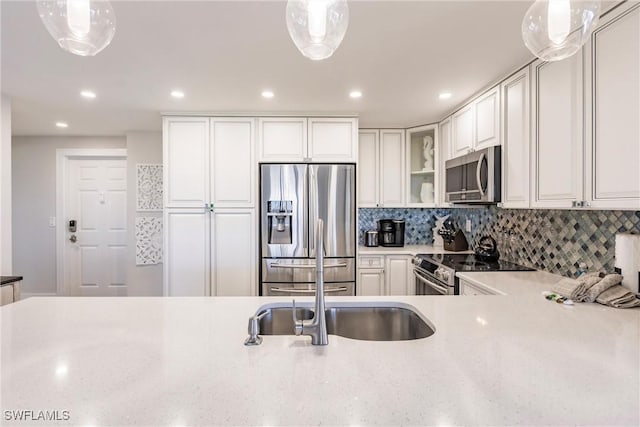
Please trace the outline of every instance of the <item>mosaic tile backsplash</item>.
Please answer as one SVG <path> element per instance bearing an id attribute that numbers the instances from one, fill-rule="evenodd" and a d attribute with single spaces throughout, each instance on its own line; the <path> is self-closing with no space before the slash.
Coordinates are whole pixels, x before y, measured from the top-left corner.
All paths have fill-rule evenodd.
<path id="1" fill-rule="evenodd" d="M 614 271 L 614 254 L 615 234 L 619 232 L 640 233 L 640 211 L 590 211 L 568 210 L 527 210 L 501 209 L 493 206 L 474 208 L 444 209 L 359 209 L 360 235 L 361 244 L 364 231 L 377 228 L 377 220 L 387 218 L 406 219 L 405 244 L 431 244 L 433 240 L 432 229 L 435 225 L 436 216 L 450 215 L 458 227 L 464 229 L 466 219 L 470 219 L 472 224 L 472 233 L 465 233 L 472 249 L 481 236 L 490 235 L 496 239 L 502 257 L 507 260 L 538 269 L 566 276 L 577 276 L 580 263 L 586 264 L 588 271 Z"/>

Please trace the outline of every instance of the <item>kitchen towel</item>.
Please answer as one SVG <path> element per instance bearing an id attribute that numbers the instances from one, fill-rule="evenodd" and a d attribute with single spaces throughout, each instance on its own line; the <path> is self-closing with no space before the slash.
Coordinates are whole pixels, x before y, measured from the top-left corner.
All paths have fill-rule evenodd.
<path id="1" fill-rule="evenodd" d="M 620 269 L 624 278 L 622 285 L 635 293 L 639 293 L 640 259 L 640 234 L 618 233 L 615 237 L 615 267 Z"/>
<path id="2" fill-rule="evenodd" d="M 579 281 L 571 278 L 563 278 L 552 287 L 553 292 L 567 298 L 571 299 L 576 300 L 584 293 L 585 285 Z"/>
<path id="3" fill-rule="evenodd" d="M 629 308 L 640 307 L 640 299 L 637 298 L 634 293 L 630 291 L 626 288 L 620 285 L 614 285 L 599 295 L 596 300 L 599 303 L 617 308 Z"/>
<path id="4" fill-rule="evenodd" d="M 553 286 L 552 291 L 567 298 L 569 298 L 577 302 L 583 301 L 588 290 L 596 284 L 601 281 L 604 276 L 601 272 L 593 272 L 584 274 L 576 279 L 567 278 L 563 278 Z"/>
<path id="5" fill-rule="evenodd" d="M 591 303 L 596 301 L 597 297 L 605 291 L 610 288 L 621 283 L 624 276 L 617 274 L 608 274 L 601 280 L 590 288 L 582 299 L 585 302 Z"/>

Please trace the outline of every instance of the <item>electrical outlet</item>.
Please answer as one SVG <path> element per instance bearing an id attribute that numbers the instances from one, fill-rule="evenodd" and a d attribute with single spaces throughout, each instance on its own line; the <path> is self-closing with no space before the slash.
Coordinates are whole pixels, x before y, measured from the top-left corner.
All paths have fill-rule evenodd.
<path id="1" fill-rule="evenodd" d="M 54 217 L 49 217 L 48 223 L 49 227 L 55 227 L 56 225 L 56 218 Z"/>
<path id="2" fill-rule="evenodd" d="M 466 219 L 465 228 L 466 232 L 471 232 L 472 224 L 471 226 L 471 221 L 470 219 Z"/>

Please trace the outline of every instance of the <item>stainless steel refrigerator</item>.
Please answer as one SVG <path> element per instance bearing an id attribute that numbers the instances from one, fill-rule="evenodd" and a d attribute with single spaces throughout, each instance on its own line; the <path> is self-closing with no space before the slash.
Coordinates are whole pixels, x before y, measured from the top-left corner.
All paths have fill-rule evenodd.
<path id="1" fill-rule="evenodd" d="M 356 217 L 355 164 L 261 164 L 260 169 L 261 202 L 260 207 L 261 264 L 260 281 L 261 296 L 284 296 L 313 295 L 315 291 L 315 256 L 318 249 L 314 247 L 316 219 L 324 219 L 325 295 L 355 295 L 356 265 Z"/>

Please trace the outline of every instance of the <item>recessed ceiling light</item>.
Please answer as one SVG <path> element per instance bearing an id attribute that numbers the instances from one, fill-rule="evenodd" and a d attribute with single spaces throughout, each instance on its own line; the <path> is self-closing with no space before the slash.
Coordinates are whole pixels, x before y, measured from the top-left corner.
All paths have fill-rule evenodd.
<path id="1" fill-rule="evenodd" d="M 185 96 L 184 92 L 183 92 L 179 90 L 174 90 L 171 92 L 171 96 L 175 98 L 184 98 Z"/>
<path id="2" fill-rule="evenodd" d="M 56 122 L 55 126 L 56 125 L 59 128 L 67 128 L 68 126 L 69 125 L 65 122 Z"/>
<path id="3" fill-rule="evenodd" d="M 80 92 L 81 96 L 88 99 L 95 99 L 96 97 L 96 93 L 92 91 L 86 90 L 84 90 Z"/>
<path id="4" fill-rule="evenodd" d="M 266 90 L 261 93 L 262 97 L 267 98 L 273 98 L 274 96 L 274 92 L 267 90 Z"/>
<path id="5" fill-rule="evenodd" d="M 349 92 L 349 96 L 352 98 L 361 98 L 362 96 L 362 92 L 357 90 L 356 90 Z"/>
<path id="6" fill-rule="evenodd" d="M 452 94 L 451 92 L 443 92 L 439 94 L 439 99 L 447 99 L 451 98 Z"/>

